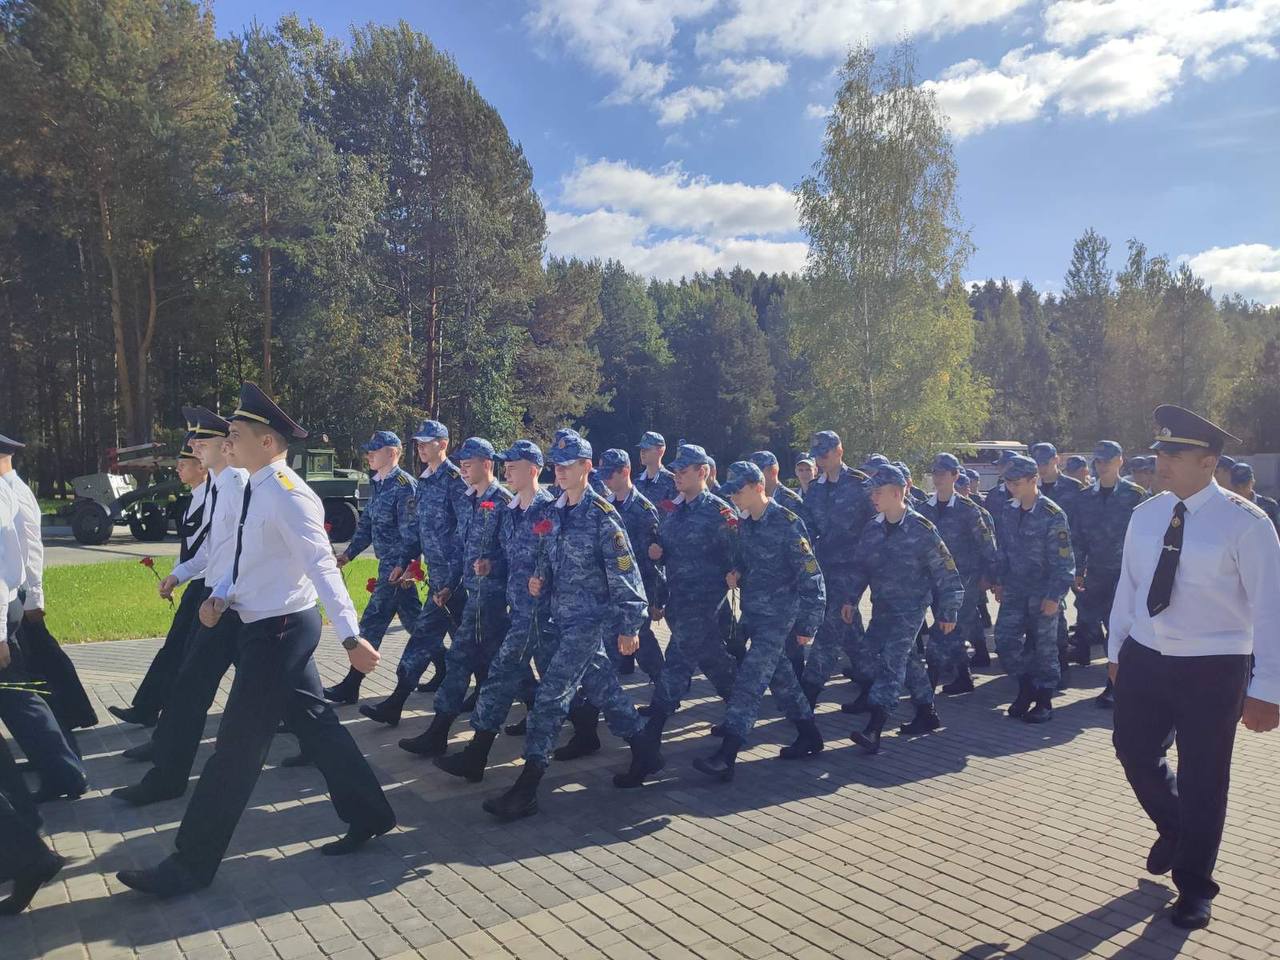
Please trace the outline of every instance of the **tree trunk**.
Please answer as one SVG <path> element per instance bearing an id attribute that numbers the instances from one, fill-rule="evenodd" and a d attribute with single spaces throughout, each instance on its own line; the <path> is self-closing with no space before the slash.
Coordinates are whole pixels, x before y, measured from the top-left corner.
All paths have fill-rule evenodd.
<path id="1" fill-rule="evenodd" d="M 107 262 L 110 286 L 110 311 L 114 337 L 119 402 L 124 421 L 124 431 L 130 442 L 136 442 L 136 416 L 133 383 L 130 373 L 125 321 L 120 287 L 121 283 L 114 244 L 110 207 L 103 186 L 99 185 L 96 191 L 99 205 L 101 238 L 104 256 Z"/>
<path id="2" fill-rule="evenodd" d="M 135 408 L 137 416 L 135 434 L 130 437 L 130 443 L 144 443 L 152 440 L 152 420 L 150 408 L 149 375 L 149 358 L 157 327 L 158 315 L 158 303 L 154 252 L 149 252 L 145 259 L 147 287 L 147 317 L 143 334 L 138 343 L 136 362 L 136 387 Z"/>
<path id="3" fill-rule="evenodd" d="M 260 265 L 262 300 L 262 389 L 269 394 L 273 394 L 271 349 L 272 341 L 272 265 L 270 242 L 269 206 L 267 199 L 264 195 L 262 204 Z"/>

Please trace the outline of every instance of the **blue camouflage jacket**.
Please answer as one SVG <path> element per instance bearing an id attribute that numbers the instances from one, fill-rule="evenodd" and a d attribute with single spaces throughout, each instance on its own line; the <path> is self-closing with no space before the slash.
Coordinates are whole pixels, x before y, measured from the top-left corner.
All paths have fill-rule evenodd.
<path id="1" fill-rule="evenodd" d="M 649 558 L 648 549 L 654 543 L 658 542 L 658 530 L 660 523 L 660 514 L 657 508 L 634 487 L 631 493 L 623 502 L 609 500 L 618 511 L 639 566 L 645 590 L 650 606 L 659 609 L 665 607 L 667 601 L 666 576 L 663 568 Z"/>
<path id="2" fill-rule="evenodd" d="M 996 546 L 994 532 L 984 517 L 985 511 L 971 500 L 955 493 L 947 506 L 938 505 L 936 494 L 920 506 L 918 511 L 933 523 L 950 551 L 963 581 L 984 576 L 993 578 L 996 564 Z"/>
<path id="3" fill-rule="evenodd" d="M 607 622 L 618 634 L 635 635 L 647 617 L 647 602 L 636 559 L 618 513 L 612 506 L 588 487 L 578 505 L 569 505 L 563 494 L 550 510 L 553 527 L 549 547 L 542 565 L 544 589 L 549 588 L 554 599 L 554 619 L 562 632 L 593 623 Z"/>
<path id="4" fill-rule="evenodd" d="M 1089 567 L 1097 571 L 1120 573 L 1123 547 L 1130 518 L 1135 507 L 1150 496 L 1144 488 L 1134 482 L 1120 478 L 1105 496 L 1097 481 L 1081 491 L 1077 498 L 1074 514 L 1069 518 L 1076 569 L 1083 575 Z"/>
<path id="5" fill-rule="evenodd" d="M 1024 511 L 1016 499 L 1008 500 L 1002 508 L 1002 518 L 997 525 L 997 581 L 1006 592 L 1033 598 L 1049 599 L 1060 602 L 1074 583 L 1075 565 L 1067 516 L 1060 506 L 1039 493 L 1031 510 Z"/>
<path id="6" fill-rule="evenodd" d="M 814 538 L 819 562 L 828 574 L 837 569 L 848 568 L 852 563 L 859 539 L 875 512 L 871 504 L 866 474 L 842 464 L 838 479 L 834 482 L 828 481 L 824 473 L 811 484 L 805 502 L 813 522 L 810 532 Z"/>
<path id="7" fill-rule="evenodd" d="M 668 500 L 658 530 L 658 541 L 663 551 L 662 564 L 665 570 L 669 597 L 672 603 L 691 602 L 715 606 L 727 591 L 725 577 L 733 565 L 733 546 L 731 520 L 735 519 L 734 511 L 721 499 L 705 491 L 692 500 Z"/>
<path id="8" fill-rule="evenodd" d="M 743 618 L 748 623 L 776 621 L 793 622 L 796 635 L 813 637 L 823 620 L 826 606 L 826 591 L 822 574 L 809 542 L 804 524 L 796 513 L 774 502 L 769 502 L 759 520 L 748 518 L 738 520 L 735 567 L 741 575 L 739 583 Z"/>
<path id="9" fill-rule="evenodd" d="M 856 549 L 850 596 L 835 599 L 842 603 L 858 604 L 864 590 L 870 587 L 874 617 L 880 612 L 922 619 L 927 606 L 932 602 L 937 616 L 944 622 L 955 622 L 964 596 L 964 589 L 955 561 L 934 524 L 909 506 L 901 521 L 896 525 L 888 523 L 880 513 L 866 525 Z"/>
<path id="10" fill-rule="evenodd" d="M 528 589 L 528 581 L 535 573 L 540 561 L 550 548 L 550 533 L 539 536 L 535 526 L 544 519 L 551 525 L 555 499 L 545 488 L 538 487 L 528 508 L 520 510 L 517 496 L 512 496 L 505 510 L 506 515 L 499 527 L 499 534 L 506 557 L 508 570 L 507 581 L 507 599 L 513 612 L 531 613 L 537 604 Z"/>
<path id="11" fill-rule="evenodd" d="M 405 568 L 416 555 L 415 506 L 416 483 L 408 473 L 398 466 L 385 479 L 372 481 L 372 495 L 360 518 L 354 535 L 345 552 L 349 558 L 355 558 L 372 544 L 381 566 Z"/>
<path id="12" fill-rule="evenodd" d="M 417 553 L 421 554 L 425 563 L 428 582 L 432 592 L 445 586 L 454 586 L 461 581 L 461 540 L 458 533 L 458 519 L 462 510 L 468 508 L 467 486 L 455 464 L 446 459 L 432 474 L 424 473 L 418 481 L 416 497 L 416 521 Z"/>
<path id="13" fill-rule="evenodd" d="M 656 506 L 661 504 L 665 500 L 674 500 L 677 495 L 675 484 L 674 474 L 665 467 L 661 467 L 657 477 L 651 479 L 647 477 L 647 469 L 634 477 L 634 485 L 648 500 Z"/>
<path id="14" fill-rule="evenodd" d="M 812 521 L 807 504 L 802 496 L 798 491 L 779 482 L 771 498 L 774 502 L 790 510 L 797 515 L 806 527 L 806 536 L 812 538 L 813 534 Z"/>
<path id="15" fill-rule="evenodd" d="M 1080 495 L 1085 487 L 1077 479 L 1065 474 L 1060 474 L 1050 490 L 1045 482 L 1041 480 L 1041 493 L 1062 508 L 1067 515 L 1069 524 L 1074 528 L 1076 521 L 1076 510 Z"/>
<path id="16" fill-rule="evenodd" d="M 507 510 L 512 494 L 495 480 L 482 494 L 468 493 L 458 519 L 458 533 L 462 546 L 461 583 L 470 590 L 477 590 L 489 595 L 505 593 L 507 578 L 507 560 L 502 546 L 504 534 L 501 527 L 512 522 Z M 483 577 L 475 573 L 474 562 L 482 557 L 490 560 L 490 573 Z M 486 503 L 493 505 L 485 508 Z"/>

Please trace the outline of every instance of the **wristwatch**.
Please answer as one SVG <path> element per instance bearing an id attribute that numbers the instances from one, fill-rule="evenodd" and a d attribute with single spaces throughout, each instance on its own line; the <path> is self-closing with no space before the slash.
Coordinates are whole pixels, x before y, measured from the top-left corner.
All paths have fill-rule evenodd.
<path id="1" fill-rule="evenodd" d="M 343 639 L 342 646 L 348 651 L 354 650 L 358 645 L 359 636 L 354 635 Z"/>

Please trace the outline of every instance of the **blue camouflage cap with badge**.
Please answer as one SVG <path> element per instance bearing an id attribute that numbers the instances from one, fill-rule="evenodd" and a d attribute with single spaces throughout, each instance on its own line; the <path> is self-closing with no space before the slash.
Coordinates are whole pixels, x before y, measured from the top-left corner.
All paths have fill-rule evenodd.
<path id="1" fill-rule="evenodd" d="M 970 489 L 972 481 L 967 473 L 960 471 L 957 476 L 954 483 L 956 489 L 962 491 Z"/>
<path id="2" fill-rule="evenodd" d="M 1015 451 L 1006 449 L 1000 452 L 996 459 L 992 461 L 993 466 L 1004 467 L 1008 465 L 1012 459 L 1020 455 Z"/>
<path id="3" fill-rule="evenodd" d="M 1222 470 L 1229 470 L 1235 466 L 1237 462 L 1234 458 L 1224 454 L 1221 454 L 1218 459 L 1217 469 Z"/>
<path id="4" fill-rule="evenodd" d="M 814 459 L 807 451 L 801 451 L 797 453 L 795 460 L 797 466 L 801 463 L 807 463 L 812 467 L 816 467 Z"/>
<path id="5" fill-rule="evenodd" d="M 601 454 L 598 465 L 598 472 L 601 479 L 607 481 L 615 472 L 624 467 L 630 467 L 631 463 L 629 455 L 626 451 L 619 448 L 608 448 Z"/>
<path id="6" fill-rule="evenodd" d="M 505 462 L 526 461 L 534 464 L 539 467 L 545 466 L 544 456 L 538 445 L 527 439 L 518 439 L 506 450 L 496 454 L 496 458 Z"/>
<path id="7" fill-rule="evenodd" d="M 749 461 L 762 469 L 778 465 L 778 458 L 771 451 L 765 450 L 758 450 L 749 455 Z"/>
<path id="8" fill-rule="evenodd" d="M 1065 461 L 1065 471 L 1070 472 L 1075 471 L 1088 466 L 1088 461 L 1083 457 L 1079 455 L 1072 455 Z"/>
<path id="9" fill-rule="evenodd" d="M 943 452 L 936 455 L 931 464 L 931 472 L 935 473 L 940 472 L 952 472 L 961 470 L 961 465 L 959 459 L 953 454 L 947 452 Z"/>
<path id="10" fill-rule="evenodd" d="M 1009 460 L 1004 472 L 1005 480 L 1017 480 L 1038 475 L 1039 468 L 1035 460 L 1030 457 L 1016 454 Z"/>
<path id="11" fill-rule="evenodd" d="M 762 470 L 755 463 L 748 461 L 736 461 L 728 467 L 726 477 L 721 484 L 721 495 L 729 496 L 738 492 L 748 485 L 763 484 L 765 480 Z"/>
<path id="12" fill-rule="evenodd" d="M 593 456 L 592 445 L 576 431 L 569 429 L 558 430 L 548 455 L 553 464 L 562 465 L 568 465 L 584 459 L 591 460 Z"/>
<path id="13" fill-rule="evenodd" d="M 381 430 L 374 433 L 369 440 L 360 446 L 361 451 L 371 452 L 388 447 L 402 447 L 399 436 L 392 431 Z"/>
<path id="14" fill-rule="evenodd" d="M 428 419 L 423 421 L 417 432 L 411 437 L 415 441 L 425 442 L 432 440 L 449 438 L 449 430 L 443 423 L 437 420 Z"/>
<path id="15" fill-rule="evenodd" d="M 878 465 L 870 478 L 871 486 L 880 487 L 891 485 L 899 486 L 905 488 L 907 484 L 907 479 L 898 467 L 890 463 Z"/>
<path id="16" fill-rule="evenodd" d="M 470 459 L 487 459 L 492 460 L 497 459 L 495 448 L 488 440 L 478 437 L 467 438 L 457 452 L 456 457 L 459 461 Z"/>
<path id="17" fill-rule="evenodd" d="M 1055 444 L 1045 442 L 1041 442 L 1033 445 L 1030 449 L 1030 456 L 1038 464 L 1042 466 L 1049 464 L 1058 454 Z"/>
<path id="18" fill-rule="evenodd" d="M 710 466 L 712 460 L 703 447 L 695 444 L 681 444 L 678 449 L 677 455 L 670 465 L 672 471 L 680 470 L 690 466 L 705 465 Z"/>
<path id="19" fill-rule="evenodd" d="M 861 468 L 864 472 L 871 473 L 879 466 L 891 463 L 889 459 L 883 454 L 876 453 L 871 455 L 862 463 Z"/>
<path id="20" fill-rule="evenodd" d="M 891 464 L 898 469 L 903 475 L 906 480 L 910 482 L 912 474 L 908 466 L 902 461 L 895 461 Z"/>
<path id="21" fill-rule="evenodd" d="M 1111 440 L 1102 440 L 1097 443 L 1093 451 L 1093 457 L 1097 460 L 1110 460 L 1123 455 L 1123 447 L 1118 442 Z"/>
<path id="22" fill-rule="evenodd" d="M 1234 485 L 1243 485 L 1255 481 L 1255 474 L 1251 464 L 1241 461 L 1234 464 L 1230 469 L 1230 482 Z"/>
<path id="23" fill-rule="evenodd" d="M 646 449 L 659 447 L 666 448 L 666 442 L 663 435 L 654 431 L 648 431 L 643 434 L 638 444 L 639 449 Z"/>
<path id="24" fill-rule="evenodd" d="M 810 441 L 810 455 L 816 458 L 823 456 L 841 445 L 841 439 L 834 431 L 825 430 L 812 433 Z"/>

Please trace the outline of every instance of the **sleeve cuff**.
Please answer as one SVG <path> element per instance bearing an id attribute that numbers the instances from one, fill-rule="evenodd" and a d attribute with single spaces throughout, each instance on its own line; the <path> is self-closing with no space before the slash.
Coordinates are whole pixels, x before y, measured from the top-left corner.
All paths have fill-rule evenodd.
<path id="1" fill-rule="evenodd" d="M 24 611 L 44 610 L 44 597 L 42 589 L 28 589 L 26 595 L 23 606 Z"/>

